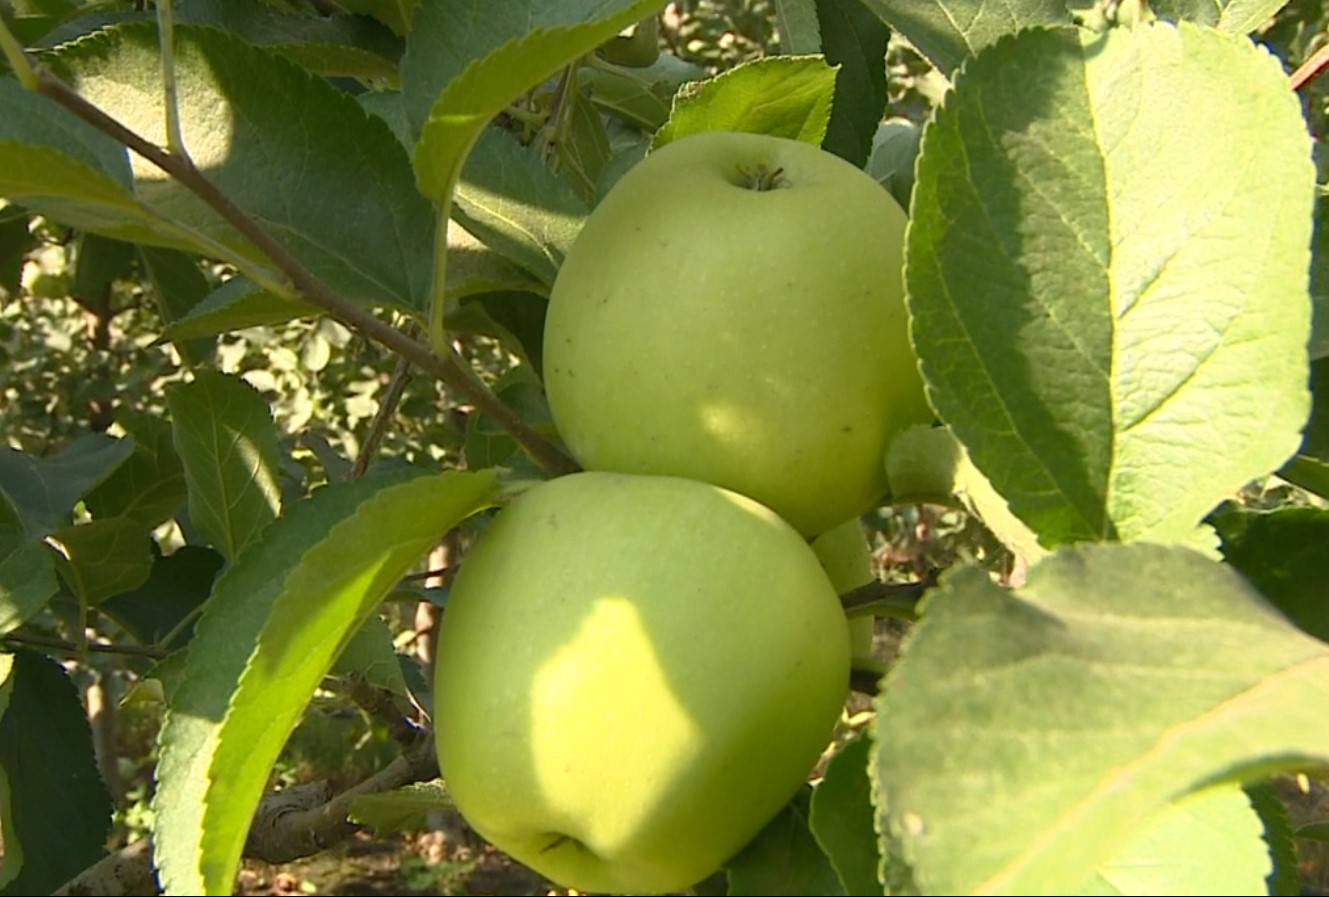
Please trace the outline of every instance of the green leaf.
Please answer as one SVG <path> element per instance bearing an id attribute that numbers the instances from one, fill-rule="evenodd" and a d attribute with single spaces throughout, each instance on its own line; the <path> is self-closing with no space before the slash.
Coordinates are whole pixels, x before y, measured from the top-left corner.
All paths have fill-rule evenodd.
<path id="1" fill-rule="evenodd" d="M 183 465 L 188 492 L 189 519 L 202 536 L 229 561 L 234 562 L 280 512 L 280 455 L 274 426 L 267 405 L 257 391 L 238 378 L 200 369 L 192 383 L 175 386 L 168 391 L 167 401 L 171 414 L 175 446 Z"/>
<path id="2" fill-rule="evenodd" d="M 507 350 L 532 367 L 538 378 L 542 372 L 543 331 L 548 305 L 546 297 L 523 291 L 503 291 L 475 295 L 464 300 L 458 309 L 447 318 L 449 329 L 461 333 L 482 334 L 497 338 Z"/>
<path id="3" fill-rule="evenodd" d="M 887 857 L 911 867 L 914 885 L 923 893 L 1075 893 L 1172 801 L 1209 784 L 1246 779 L 1329 759 L 1329 731 L 1321 712 L 1329 695 L 1329 646 L 1296 630 L 1233 571 L 1186 549 L 1136 543 L 1065 549 L 1033 566 L 1026 587 L 1016 592 L 1001 588 L 977 567 L 952 571 L 925 600 L 922 616 L 878 700 L 877 743 L 876 783 Z"/>
<path id="4" fill-rule="evenodd" d="M 1313 303 L 1312 330 L 1310 345 L 1310 355 L 1313 361 L 1329 355 L 1329 199 L 1323 191 L 1319 191 L 1316 200 L 1312 247 L 1311 284 L 1311 295 Z"/>
<path id="5" fill-rule="evenodd" d="M 12 631 L 43 608 L 59 590 L 52 552 L 39 540 L 33 539 L 11 549 L 0 561 L 0 635 Z"/>
<path id="6" fill-rule="evenodd" d="M 1199 519 L 1237 487 L 1281 464 L 1295 450 L 1308 409 L 1306 353 L 1310 306 L 1306 292 L 1314 172 L 1304 120 L 1278 61 L 1248 41 L 1193 26 L 1157 24 L 1099 34 L 1069 30 L 1027 31 L 986 51 L 968 64 L 923 137 L 908 237 L 906 276 L 914 339 L 933 405 L 1012 509 L 1048 546 L 1082 539 L 1188 539 Z M 1211 139 L 1214 120 L 1242 123 Z"/>
<path id="7" fill-rule="evenodd" d="M 825 138 L 822 142 L 823 148 L 860 167 L 867 162 L 887 100 L 886 66 L 885 61 L 889 32 L 877 16 L 858 0 L 816 0 L 822 50 L 828 63 L 838 67 L 832 111 Z"/>
<path id="8" fill-rule="evenodd" d="M 395 82 L 403 43 L 389 31 L 371 19 L 341 15 L 328 16 L 283 13 L 255 0 L 178 0 L 175 15 L 178 22 L 213 26 L 228 31 L 252 44 L 276 51 L 313 72 L 327 77 L 342 76 Z"/>
<path id="9" fill-rule="evenodd" d="M 1264 892 L 1277 897 L 1295 897 L 1300 894 L 1298 875 L 1298 862 L 1293 832 L 1286 808 L 1272 786 L 1266 782 L 1247 786 L 1245 790 L 1252 807 L 1260 817 L 1263 828 L 1263 838 L 1273 867 L 1266 881 L 1267 887 Z"/>
<path id="10" fill-rule="evenodd" d="M 1295 833 L 1296 838 L 1320 842 L 1329 843 L 1329 822 L 1309 824 L 1298 828 Z"/>
<path id="11" fill-rule="evenodd" d="M 362 677 L 371 686 L 405 697 L 407 692 L 406 682 L 394 647 L 392 634 L 387 625 L 381 618 L 374 616 L 365 621 L 355 633 L 337 658 L 331 670 L 333 675 Z"/>
<path id="12" fill-rule="evenodd" d="M 1267 846 L 1262 839 L 1263 824 L 1241 788 L 1231 785 L 1221 785 L 1189 795 L 1172 804 L 1148 821 L 1129 847 L 1098 870 L 1086 891 L 1091 894 L 1140 895 L 1221 893 L 1258 895 L 1267 893 L 1265 879 L 1271 867 Z"/>
<path id="13" fill-rule="evenodd" d="M 1329 497 L 1329 359 L 1321 358 L 1311 362 L 1312 411 L 1303 433 L 1303 439 L 1297 453 L 1279 472 L 1284 478 L 1322 497 Z"/>
<path id="14" fill-rule="evenodd" d="M 429 781 L 414 783 L 392 791 L 360 795 L 351 802 L 349 816 L 353 822 L 371 827 L 380 835 L 433 828 L 437 827 L 436 818 L 442 814 L 456 813 L 455 807 L 440 778 Z"/>
<path id="15" fill-rule="evenodd" d="M 153 562 L 149 577 L 140 587 L 108 599 L 98 609 L 112 617 L 141 643 L 155 644 L 165 637 L 187 616 L 207 599 L 216 576 L 225 563 L 222 556 L 211 549 L 198 546 L 184 545 L 168 556 L 157 557 Z M 180 647 L 186 643 L 191 633 L 189 626 L 165 648 Z"/>
<path id="16" fill-rule="evenodd" d="M 822 42 L 818 17 L 818 0 L 776 0 L 776 20 L 780 52 L 797 55 L 815 54 L 821 52 Z"/>
<path id="17" fill-rule="evenodd" d="M 23 519 L 26 530 L 31 537 L 40 536 L 68 522 L 77 501 L 109 476 L 132 455 L 135 445 L 132 439 L 116 439 L 100 434 L 92 434 L 76 439 L 55 456 L 39 458 L 0 445 L 0 490 L 8 497 Z"/>
<path id="18" fill-rule="evenodd" d="M 100 778 L 94 760 L 91 731 L 76 687 L 58 662 L 33 652 L 19 651 L 12 655 L 12 665 L 4 686 L 9 698 L 0 719 L 0 787 L 0 813 L 4 828 L 4 855 L 0 859 L 0 895 L 48 894 L 102 856 L 111 821 L 112 800 Z"/>
<path id="19" fill-rule="evenodd" d="M 404 36 L 410 29 L 415 8 L 419 5 L 419 0 L 339 0 L 339 5 L 351 12 L 373 17 L 389 27 L 396 34 Z"/>
<path id="20" fill-rule="evenodd" d="M 423 475 L 409 470 L 326 487 L 294 507 L 218 579 L 189 649 L 184 677 L 173 697 L 161 739 L 154 836 L 158 869 L 167 894 L 224 894 L 231 888 L 248 827 L 278 753 L 313 691 L 357 629 L 406 570 L 447 530 L 494 499 L 496 483 L 492 472 Z"/>
<path id="21" fill-rule="evenodd" d="M 836 71 L 820 56 L 791 57 L 775 56 L 744 63 L 711 79 L 685 85 L 675 96 L 669 120 L 654 136 L 652 150 L 692 133 L 720 130 L 758 133 L 821 144 L 827 133 L 836 82 Z"/>
<path id="22" fill-rule="evenodd" d="M 155 297 L 157 309 L 162 321 L 167 327 L 189 315 L 212 291 L 212 285 L 204 275 L 195 256 L 171 250 L 140 247 L 140 255 L 147 286 Z M 177 340 L 177 349 L 191 365 L 203 364 L 211 359 L 216 343 L 209 339 Z"/>
<path id="23" fill-rule="evenodd" d="M 810 830 L 834 869 L 845 894 L 880 894 L 883 890 L 878 878 L 880 859 L 869 775 L 871 743 L 868 736 L 862 735 L 841 748 L 829 764 L 822 782 L 813 792 L 809 820 Z"/>
<path id="24" fill-rule="evenodd" d="M 0 213 L 0 290 L 12 295 L 17 293 L 20 288 L 22 270 L 27 253 L 38 245 L 37 239 L 31 234 L 29 218 L 25 211 L 8 205 Z"/>
<path id="25" fill-rule="evenodd" d="M 744 895 L 765 895 L 771 897 L 782 895 L 817 895 L 821 897 L 834 897 L 845 894 L 833 868 L 810 831 L 808 821 L 808 796 L 805 788 L 763 828 L 747 846 L 727 864 L 728 894 L 737 897 Z"/>
<path id="26" fill-rule="evenodd" d="M 174 447 L 170 423 L 162 418 L 143 414 L 133 414 L 121 419 L 120 424 L 133 439 L 133 453 L 107 478 L 86 494 L 86 505 L 95 518 L 124 516 L 138 520 L 145 528 L 150 529 L 174 517 L 183 507 L 186 497 L 186 487 L 182 466 Z"/>
<path id="27" fill-rule="evenodd" d="M 92 234 L 83 234 L 77 239 L 73 262 L 72 296 L 84 306 L 88 307 L 87 299 L 91 297 L 104 297 L 115 280 L 127 278 L 132 271 L 134 259 L 134 248 L 132 244 Z"/>
<path id="28" fill-rule="evenodd" d="M 578 79 L 591 87 L 590 101 L 607 114 L 647 132 L 655 132 L 669 117 L 669 98 L 673 93 L 673 88 L 647 79 L 642 70 L 629 70 L 603 63 L 593 67 L 582 67 Z"/>
<path id="29" fill-rule="evenodd" d="M 559 3 L 525 0 L 493 4 L 476 0 L 423 0 L 409 39 L 402 71 L 408 118 L 422 134 L 413 159 L 420 191 L 438 203 L 449 196 L 460 174 L 464 160 L 486 124 L 512 100 L 660 6 L 658 0 L 565 0 Z"/>
<path id="30" fill-rule="evenodd" d="M 452 212 L 454 219 L 482 243 L 545 283 L 551 285 L 565 256 L 589 212 L 587 203 L 564 181 L 544 164 L 536 149 L 521 146 L 512 136 L 492 128 L 480 135 L 456 189 Z M 452 267 L 464 265 L 465 256 L 454 256 L 449 245 L 449 280 L 453 278 Z"/>
<path id="31" fill-rule="evenodd" d="M 1188 19 L 1236 35 L 1244 35 L 1255 30 L 1286 5 L 1287 0 L 1151 0 L 1150 9 L 1161 18 L 1173 20 Z"/>
<path id="32" fill-rule="evenodd" d="M 181 24 L 176 27 L 175 68 L 179 88 L 181 127 L 193 160 L 215 185 L 296 256 L 313 273 L 355 302 L 411 309 L 422 307 L 427 296 L 434 216 L 431 207 L 415 192 L 406 156 L 381 120 L 365 114 L 352 97 L 290 62 L 215 29 Z M 166 144 L 156 29 L 151 23 L 126 23 L 59 48 L 51 62 L 70 79 L 82 95 L 152 142 Z M 132 161 L 135 194 L 159 211 L 230 251 L 232 259 L 267 265 L 266 259 L 188 190 L 136 155 Z M 216 257 L 212 243 L 197 240 L 197 251 Z"/>
<path id="33" fill-rule="evenodd" d="M 149 533 L 143 522 L 127 517 L 109 517 L 55 530 L 47 538 L 59 551 L 57 567 L 70 590 L 83 605 L 95 605 L 109 597 L 138 588 L 149 578 L 153 564 Z"/>
<path id="34" fill-rule="evenodd" d="M 947 77 L 964 61 L 1005 36 L 1032 27 L 1065 25 L 1071 23 L 1065 0 L 1004 0 L 1000 4 L 982 0 L 860 0 L 888 25 L 902 34 Z"/>
<path id="35" fill-rule="evenodd" d="M 891 119 L 880 124 L 873 139 L 873 145 L 865 170 L 888 190 L 904 209 L 909 209 L 914 177 L 914 167 L 919 148 L 920 128 L 908 119 Z"/>
<path id="36" fill-rule="evenodd" d="M 596 197 L 596 186 L 612 156 L 611 146 L 604 122 L 590 98 L 589 93 L 579 89 L 565 101 L 571 103 L 567 136 L 557 147 L 562 168 L 568 175 L 586 203 L 593 203 Z"/>
<path id="37" fill-rule="evenodd" d="M 1309 507 L 1291 507 L 1269 512 L 1247 511 L 1232 506 L 1215 515 L 1214 522 L 1222 540 L 1222 551 L 1226 561 L 1238 570 L 1294 623 L 1308 633 L 1329 643 L 1329 593 L 1324 586 L 1329 577 L 1329 510 Z"/>
<path id="38" fill-rule="evenodd" d="M 165 327 L 165 336 L 174 341 L 199 339 L 249 327 L 275 325 L 299 318 L 323 315 L 323 309 L 300 299 L 293 299 L 268 292 L 245 277 L 234 277 L 213 290 L 184 316 Z"/>

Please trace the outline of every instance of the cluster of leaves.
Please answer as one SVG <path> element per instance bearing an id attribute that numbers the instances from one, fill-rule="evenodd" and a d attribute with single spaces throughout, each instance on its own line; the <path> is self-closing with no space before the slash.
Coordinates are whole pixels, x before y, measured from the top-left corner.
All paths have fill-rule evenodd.
<path id="1" fill-rule="evenodd" d="M 1329 610 L 1322 592 L 1329 452 L 1322 409 L 1329 340 L 1313 327 L 1305 287 L 1317 192 L 1306 122 L 1279 66 L 1245 37 L 1278 10 L 1279 2 L 1155 3 L 1172 25 L 1106 26 L 1119 5 L 861 0 L 684 4 L 663 17 L 662 53 L 623 33 L 659 11 L 651 0 L 551 2 L 179 0 L 174 9 L 174 107 L 163 94 L 158 20 L 130 3 L 24 0 L 0 7 L 6 29 L 83 99 L 176 154 L 174 120 L 193 162 L 239 214 L 166 175 L 15 72 L 0 84 L 0 271 L 6 314 L 36 294 L 72 313 L 55 330 L 16 326 L 3 343 L 26 358 L 61 333 L 78 350 L 63 373 L 15 366 L 14 399 L 66 396 L 26 411 L 64 424 L 21 433 L 0 460 L 0 765 L 3 893 L 49 891 L 100 857 L 110 813 L 78 694 L 55 656 L 119 652 L 164 713 L 152 820 L 157 875 L 168 893 L 227 893 L 276 760 L 312 695 L 331 678 L 388 718 L 421 724 L 429 693 L 417 663 L 399 656 L 377 611 L 393 594 L 429 600 L 404 580 L 439 537 L 506 499 L 496 464 L 532 477 L 531 438 L 466 401 L 466 382 L 417 382 L 395 416 L 401 458 L 361 471 L 306 425 L 319 418 L 344 436 L 380 409 L 364 403 L 324 418 L 309 409 L 363 381 L 375 401 L 397 363 L 322 315 L 419 330 L 439 360 L 457 343 L 530 433 L 553 437 L 540 386 L 543 303 L 566 250 L 599 197 L 652 146 L 707 129 L 749 130 L 813 142 L 867 169 L 911 211 L 906 278 L 918 352 L 941 426 L 903 436 L 886 460 L 897 502 L 944 501 L 971 510 L 1029 573 L 1017 590 L 961 563 L 927 596 L 904 651 L 883 682 L 872 725 L 730 865 L 728 893 L 1289 891 L 1291 825 L 1256 782 L 1276 772 L 1329 764 Z M 342 807 L 382 829 L 422 824 L 447 798 L 429 784 Z M 775 43 L 786 55 L 754 60 L 714 77 L 669 51 L 693 24 L 734 35 L 710 67 Z M 1299 3 L 1263 31 L 1292 60 L 1316 48 L 1323 13 Z M 1297 507 L 1214 506 L 1274 470 L 1307 491 Z M 915 124 L 881 121 L 890 102 L 924 95 L 922 77 L 949 90 L 921 140 Z M 408 774 L 420 771 L 415 728 L 399 726 Z M 154 331 L 119 358 L 120 322 Z M 46 252 L 53 261 L 21 286 L 18 260 Z M 1312 293 L 1324 292 L 1319 232 Z M 1318 129 L 1324 98 L 1312 92 L 1309 120 Z M 68 440 L 80 414 L 95 433 Z"/>

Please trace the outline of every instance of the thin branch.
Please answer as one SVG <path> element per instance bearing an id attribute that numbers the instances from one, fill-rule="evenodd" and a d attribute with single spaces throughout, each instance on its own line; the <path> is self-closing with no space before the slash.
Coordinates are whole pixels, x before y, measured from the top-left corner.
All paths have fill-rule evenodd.
<path id="1" fill-rule="evenodd" d="M 502 402 L 452 349 L 436 355 L 423 345 L 342 296 L 310 272 L 281 244 L 215 186 L 188 158 L 179 158 L 147 140 L 81 97 L 42 66 L 34 67 L 37 91 L 145 158 L 200 198 L 276 265 L 300 295 L 323 308 L 336 319 L 376 341 L 438 379 L 505 430 L 547 473 L 558 475 L 578 471 L 578 465 L 549 440 L 525 423 L 512 409 Z"/>
<path id="2" fill-rule="evenodd" d="M 847 613 L 856 616 L 870 613 L 875 616 L 899 618 L 909 620 L 916 619 L 916 605 L 926 591 L 936 583 L 936 575 L 930 575 L 921 581 L 910 583 L 888 583 L 875 581 L 849 591 L 840 596 L 841 603 Z"/>
<path id="3" fill-rule="evenodd" d="M 197 605 L 189 611 L 160 639 L 154 645 L 165 651 L 169 651 L 170 647 L 189 625 L 196 621 L 206 607 L 206 602 Z"/>
<path id="4" fill-rule="evenodd" d="M 386 394 L 378 408 L 363 445 L 349 475 L 349 479 L 354 480 L 363 476 L 378 451 L 383 439 L 389 422 L 393 417 L 411 377 L 410 370 L 410 362 L 404 357 L 399 357 L 391 377 Z"/>
<path id="5" fill-rule="evenodd" d="M 160 52 L 164 91 L 167 143 L 170 152 L 180 158 L 189 158 L 185 145 L 180 124 L 177 85 L 174 68 L 174 45 L 172 0 L 157 0 L 156 7 L 159 31 Z"/>
<path id="6" fill-rule="evenodd" d="M 422 732 L 414 747 L 394 760 L 387 767 L 329 800 L 326 783 L 298 786 L 266 795 L 257 809 L 243 855 L 273 863 L 287 862 L 317 853 L 352 835 L 359 827 L 347 821 L 350 805 L 358 796 L 384 792 L 415 782 L 433 779 L 438 773 L 432 734 Z M 153 852 L 150 838 L 143 838 L 90 866 L 55 891 L 55 895 L 126 895 L 158 892 L 152 865 Z"/>
<path id="7" fill-rule="evenodd" d="M 62 639 L 11 632 L 0 638 L 4 643 L 25 647 L 33 647 L 53 650 L 76 656 L 80 656 L 88 652 L 147 657 L 157 659 L 166 657 L 168 652 L 152 646 L 94 642 L 88 641 L 82 644 Z"/>
<path id="8" fill-rule="evenodd" d="M 1318 50 L 1295 70 L 1289 78 L 1289 85 L 1291 90 L 1298 91 L 1305 85 L 1320 75 L 1329 65 L 1329 43 Z"/>

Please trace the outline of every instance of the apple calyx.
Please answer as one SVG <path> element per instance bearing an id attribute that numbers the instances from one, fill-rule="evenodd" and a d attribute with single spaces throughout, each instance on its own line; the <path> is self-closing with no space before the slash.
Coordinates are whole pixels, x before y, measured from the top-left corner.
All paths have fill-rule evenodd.
<path id="1" fill-rule="evenodd" d="M 740 165 L 738 169 L 741 176 L 739 185 L 758 192 L 765 192 L 792 185 L 785 176 L 783 167 L 769 168 L 766 163 L 758 163 L 751 169 Z"/>

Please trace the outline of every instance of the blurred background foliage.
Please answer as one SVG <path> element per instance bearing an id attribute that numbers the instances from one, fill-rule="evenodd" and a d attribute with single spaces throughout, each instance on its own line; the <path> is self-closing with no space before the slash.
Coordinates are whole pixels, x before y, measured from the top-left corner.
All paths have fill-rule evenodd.
<path id="1" fill-rule="evenodd" d="M 166 387 L 185 378 L 193 362 L 240 375 L 266 398 L 290 456 L 307 488 L 339 476 L 357 456 L 391 380 L 396 359 L 329 319 L 306 319 L 225 334 L 191 349 L 192 363 L 177 347 L 159 340 L 164 320 L 147 266 L 135 247 L 86 238 L 58 224 L 0 204 L 0 431 L 7 446 L 46 456 L 87 432 L 118 429 L 117 421 L 130 414 L 164 415 Z M 548 885 L 511 866 L 457 826 L 395 846 L 391 860 L 346 848 L 293 872 L 251 864 L 246 870 L 246 893 L 279 893 L 346 888 L 345 893 L 462 893 L 493 886 L 509 892 L 548 893 Z M 881 509 L 865 517 L 879 578 L 905 579 L 974 559 L 1009 577 L 1011 557 L 979 522 L 959 509 L 923 504 Z M 659 15 L 659 47 L 712 73 L 781 49 L 774 0 L 679 0 Z M 320 778 L 350 784 L 382 764 L 392 749 L 390 737 L 346 700 L 321 693 L 292 740 L 275 776 L 285 786 Z M 387 428 L 379 457 L 428 464 L 458 464 L 491 448 L 468 414 L 435 380 L 410 378 L 392 426 Z M 115 756 L 117 811 L 114 841 L 122 845 L 146 833 L 151 819 L 149 797 L 160 704 L 129 699 L 120 705 L 106 754 Z M 892 35 L 886 61 L 889 97 L 885 118 L 921 126 L 949 83 L 903 40 Z M 1329 42 L 1329 5 L 1320 0 L 1293 0 L 1256 35 L 1290 69 Z M 455 343 L 489 382 L 522 385 L 518 360 L 490 338 L 467 335 Z M 146 667 L 102 656 L 77 671 L 84 685 L 106 687 L 106 698 L 119 704 Z M 1318 79 L 1302 94 L 1325 181 L 1327 160 L 1318 151 L 1329 118 L 1329 78 Z M 1306 499 L 1280 480 L 1253 485 L 1243 497 L 1247 505 L 1269 507 Z M 1304 845 L 1306 886 L 1329 893 L 1329 846 Z M 411 629 L 419 623 L 409 603 L 391 607 L 389 621 L 401 649 L 412 650 Z M 1325 810 L 1325 794 L 1287 785 L 1285 797 L 1309 817 Z M 901 632 L 899 625 L 882 623 L 878 647 L 888 653 Z M 214 286 L 234 274 L 222 266 L 201 266 L 202 275 Z M 291 9 L 325 5 L 282 0 Z"/>

